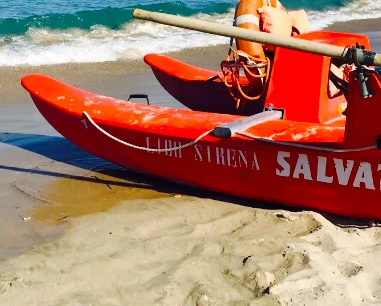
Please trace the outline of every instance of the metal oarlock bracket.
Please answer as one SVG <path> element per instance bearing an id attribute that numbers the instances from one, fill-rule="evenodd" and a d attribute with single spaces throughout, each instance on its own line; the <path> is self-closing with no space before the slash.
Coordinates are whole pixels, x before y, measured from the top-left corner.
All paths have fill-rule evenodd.
<path id="1" fill-rule="evenodd" d="M 356 73 L 357 71 L 357 80 L 359 81 L 360 89 L 360 94 L 362 98 L 368 98 L 372 97 L 373 93 L 373 90 L 370 88 L 368 74 L 367 76 L 366 69 L 361 68 L 357 68 Z"/>
<path id="2" fill-rule="evenodd" d="M 355 43 L 357 44 L 353 46 L 348 50 L 348 60 L 349 64 L 353 64 L 357 67 L 361 67 L 363 65 L 367 66 L 371 66 L 374 65 L 376 54 L 375 52 L 365 50 L 365 47 L 360 45 L 359 43 Z"/>
<path id="3" fill-rule="evenodd" d="M 356 71 L 357 75 L 357 80 L 359 81 L 360 89 L 360 94 L 362 98 L 367 98 L 372 97 L 373 93 L 374 93 L 369 84 L 369 80 L 366 70 L 363 66 L 370 66 L 374 64 L 374 60 L 377 53 L 370 51 L 366 51 L 364 46 L 362 46 L 357 42 L 356 45 L 351 47 L 348 51 L 348 60 L 349 64 L 353 64 L 357 67 Z"/>

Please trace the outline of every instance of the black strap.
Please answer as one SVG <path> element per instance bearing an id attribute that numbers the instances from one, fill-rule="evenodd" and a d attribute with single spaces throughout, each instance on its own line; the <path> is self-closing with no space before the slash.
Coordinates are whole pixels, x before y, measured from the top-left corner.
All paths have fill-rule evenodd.
<path id="1" fill-rule="evenodd" d="M 300 35 L 300 32 L 296 27 L 292 26 L 292 31 L 290 32 L 294 32 L 298 35 Z"/>
<path id="2" fill-rule="evenodd" d="M 329 78 L 337 88 L 339 88 L 341 92 L 345 94 L 345 95 L 348 94 L 348 82 L 347 82 L 336 75 L 331 71 L 329 71 Z"/>

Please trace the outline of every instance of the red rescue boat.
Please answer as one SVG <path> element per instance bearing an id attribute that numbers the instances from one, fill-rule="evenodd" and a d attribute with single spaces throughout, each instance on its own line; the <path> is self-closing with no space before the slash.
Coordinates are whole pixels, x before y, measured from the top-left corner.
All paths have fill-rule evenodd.
<path id="1" fill-rule="evenodd" d="M 359 218 L 381 219 L 381 207 L 378 202 L 381 195 L 381 153 L 380 149 L 381 77 L 373 70 L 360 70 L 366 78 L 366 89 L 371 92 L 366 99 L 361 98 L 365 88 L 360 89 L 358 72 L 350 72 L 347 116 L 338 116 L 337 104 L 317 99 L 313 93 L 308 95 L 303 92 L 286 92 L 280 83 L 277 104 L 281 106 L 281 111 L 273 109 L 247 117 L 227 114 L 208 113 L 138 104 L 101 96 L 78 89 L 43 75 L 28 75 L 22 78 L 22 85 L 30 94 L 40 112 L 53 127 L 66 138 L 88 152 L 127 168 L 154 176 L 219 192 L 247 198 L 270 201 L 299 207 Z M 316 56 L 316 61 L 325 63 L 326 59 Z M 318 78 L 313 72 L 311 78 Z M 283 66 L 291 65 L 287 61 Z"/>

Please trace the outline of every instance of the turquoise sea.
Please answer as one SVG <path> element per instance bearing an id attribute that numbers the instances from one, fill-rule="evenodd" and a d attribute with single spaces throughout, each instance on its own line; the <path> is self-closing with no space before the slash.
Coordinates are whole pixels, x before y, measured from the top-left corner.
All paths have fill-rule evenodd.
<path id="1" fill-rule="evenodd" d="M 232 23 L 236 1 L 228 0 L 205 0 L 201 1 L 191 0 L 176 1 L 162 0 L 139 1 L 135 0 L 52 0 L 46 1 L 0 0 L 0 66 L 35 65 L 41 65 L 71 62 L 95 62 L 137 59 L 150 52 L 162 52 L 178 50 L 194 46 L 201 46 L 212 45 L 227 42 L 228 38 L 214 36 L 133 19 L 132 13 L 135 8 L 181 15 L 227 24 Z M 381 17 L 381 0 L 358 0 L 354 1 L 342 0 L 321 0 L 317 1 L 299 0 L 285 0 L 281 3 L 289 10 L 304 8 L 308 14 L 312 29 L 320 29 L 334 22 L 361 19 Z"/>

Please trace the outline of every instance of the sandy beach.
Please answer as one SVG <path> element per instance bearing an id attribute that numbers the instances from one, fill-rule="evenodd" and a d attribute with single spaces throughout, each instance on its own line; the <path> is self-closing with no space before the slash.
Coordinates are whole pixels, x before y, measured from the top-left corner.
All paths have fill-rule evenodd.
<path id="1" fill-rule="evenodd" d="M 149 94 L 151 104 L 175 107 L 184 107 L 161 88 L 147 65 L 142 61 L 86 64 L 65 64 L 52 66 L 0 68 L 0 237 L 0 305 L 381 305 L 381 269 L 377 264 L 381 251 L 381 229 L 371 220 L 355 220 L 235 198 L 185 187 L 133 173 L 87 153 L 62 138 L 43 118 L 20 83 L 21 76 L 30 73 L 46 74 L 78 87 L 104 95 L 126 100 L 130 94 L 140 93 Z M 220 61 L 226 58 L 228 49 L 227 45 L 192 49 L 171 53 L 172 57 L 197 66 L 218 70 Z M 327 30 L 369 33 L 373 51 L 381 52 L 381 21 L 378 19 L 335 24 Z"/>

